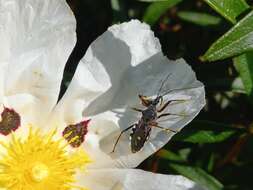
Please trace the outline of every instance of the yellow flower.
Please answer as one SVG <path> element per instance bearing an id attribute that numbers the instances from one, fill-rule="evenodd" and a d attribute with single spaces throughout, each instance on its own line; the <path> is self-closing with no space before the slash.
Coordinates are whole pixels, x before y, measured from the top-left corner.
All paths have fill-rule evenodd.
<path id="1" fill-rule="evenodd" d="M 13 133 L 9 143 L 1 143 L 5 150 L 5 152 L 0 159 L 0 182 L 1 186 L 11 190 L 21 189 L 30 190 L 42 190 L 46 188 L 49 190 L 53 190 L 60 189 L 69 190 L 75 187 L 73 184 L 75 181 L 75 176 L 76 170 L 82 168 L 91 161 L 88 155 L 81 149 L 72 153 L 68 153 L 67 149 L 68 143 L 64 143 L 63 138 L 57 139 L 53 139 L 57 130 L 43 136 L 39 130 L 35 131 L 34 132 L 31 126 L 28 136 L 23 139 L 17 138 Z"/>

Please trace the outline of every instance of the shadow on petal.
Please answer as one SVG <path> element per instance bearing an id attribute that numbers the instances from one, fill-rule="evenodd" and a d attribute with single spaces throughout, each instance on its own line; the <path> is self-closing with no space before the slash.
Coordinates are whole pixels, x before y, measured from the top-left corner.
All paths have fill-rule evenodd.
<path id="1" fill-rule="evenodd" d="M 110 79 L 111 87 L 107 91 L 90 103 L 88 107 L 83 111 L 83 115 L 87 116 L 94 115 L 110 110 L 119 106 L 125 106 L 125 97 L 131 95 L 124 95 L 120 93 L 122 89 L 123 83 L 125 84 L 122 77 L 131 65 L 131 54 L 128 45 L 120 39 L 115 38 L 111 32 L 107 31 L 103 36 L 103 38 L 100 38 L 97 42 L 92 44 L 90 48 L 94 57 L 100 61 L 105 69 Z M 108 43 L 114 46 L 112 47 L 106 47 Z M 123 87 L 127 89 L 127 86 Z"/>

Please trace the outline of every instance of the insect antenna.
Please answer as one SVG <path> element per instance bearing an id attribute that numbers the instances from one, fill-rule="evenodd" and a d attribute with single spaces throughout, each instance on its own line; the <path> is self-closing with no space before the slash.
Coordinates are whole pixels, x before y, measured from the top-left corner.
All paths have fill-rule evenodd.
<path id="1" fill-rule="evenodd" d="M 190 87 L 188 88 L 180 88 L 176 89 L 178 88 L 174 89 L 171 89 L 163 93 L 161 96 L 164 96 L 170 93 L 171 92 L 175 91 L 188 90 L 197 88 L 199 87 Z"/>
<path id="2" fill-rule="evenodd" d="M 164 79 L 162 82 L 157 94 L 157 98 L 158 97 L 162 94 L 160 94 L 164 85 L 167 80 L 172 74 L 173 73 L 169 73 Z"/>

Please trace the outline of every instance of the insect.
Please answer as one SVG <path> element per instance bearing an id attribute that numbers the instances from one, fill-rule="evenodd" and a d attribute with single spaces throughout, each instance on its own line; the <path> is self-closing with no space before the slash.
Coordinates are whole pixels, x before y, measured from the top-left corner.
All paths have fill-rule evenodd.
<path id="1" fill-rule="evenodd" d="M 177 133 L 179 131 L 177 131 L 159 126 L 158 122 L 157 120 L 163 117 L 170 116 L 168 115 L 184 116 L 186 115 L 184 115 L 169 113 L 162 113 L 167 107 L 171 102 L 180 101 L 187 101 L 185 100 L 169 100 L 165 103 L 163 105 L 163 96 L 175 90 L 184 90 L 182 89 L 176 89 L 170 90 L 165 93 L 161 94 L 161 91 L 164 85 L 164 84 L 171 74 L 170 74 L 166 76 L 166 77 L 162 82 L 156 97 L 153 99 L 149 97 L 141 95 L 139 95 L 142 105 L 146 107 L 146 109 L 131 108 L 137 112 L 141 112 L 142 115 L 139 121 L 128 127 L 122 131 L 121 132 L 116 141 L 113 148 L 112 153 L 114 152 L 119 141 L 123 133 L 127 132 L 128 130 L 132 129 L 132 133 L 130 134 L 131 144 L 131 149 L 132 153 L 135 153 L 141 150 L 145 143 L 148 139 L 150 135 L 152 127 L 163 129 L 162 130 L 169 132 Z M 159 103 L 160 107 L 158 108 Z"/>

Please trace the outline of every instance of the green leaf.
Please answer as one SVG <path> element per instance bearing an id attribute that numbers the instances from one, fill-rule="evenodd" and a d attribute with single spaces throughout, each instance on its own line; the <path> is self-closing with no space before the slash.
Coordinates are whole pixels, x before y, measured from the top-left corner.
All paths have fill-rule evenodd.
<path id="1" fill-rule="evenodd" d="M 233 59 L 235 67 L 239 74 L 243 82 L 245 88 L 246 94 L 253 98 L 253 62 L 253 52 L 249 52 L 249 53 L 244 54 Z"/>
<path id="2" fill-rule="evenodd" d="M 186 163 L 182 161 L 184 160 L 178 155 L 172 152 L 162 149 L 164 150 L 159 151 L 158 155 L 162 158 L 167 159 L 165 160 L 170 160 L 170 162 L 168 162 L 169 167 L 173 169 L 180 174 L 187 177 L 192 180 L 196 182 L 204 187 L 208 187 L 209 190 L 220 190 L 224 187 L 223 186 L 219 181 L 202 169 L 198 167 L 190 166 Z"/>
<path id="3" fill-rule="evenodd" d="M 148 2 L 157 2 L 170 1 L 168 0 L 139 0 L 137 1 Z"/>
<path id="4" fill-rule="evenodd" d="M 125 2 L 122 0 L 111 0 L 111 5 L 113 13 L 113 23 L 123 22 L 123 21 L 127 20 L 127 12 L 125 8 Z"/>
<path id="5" fill-rule="evenodd" d="M 151 25 L 151 26 L 155 24 L 164 13 L 170 8 L 181 2 L 183 0 L 166 0 L 168 1 L 160 2 L 155 2 L 153 3 L 149 6 L 144 14 L 143 19 L 143 21 Z"/>
<path id="6" fill-rule="evenodd" d="M 235 134 L 239 132 L 238 130 L 232 127 L 222 124 L 213 122 L 205 121 L 199 121 L 197 122 L 195 121 L 190 124 L 190 126 L 183 130 L 172 138 L 173 141 L 180 141 L 194 143 L 216 143 L 221 142 L 226 140 Z"/>
<path id="7" fill-rule="evenodd" d="M 204 13 L 193 12 L 187 11 L 182 11 L 178 12 L 178 17 L 182 19 L 183 20 L 194 23 L 195 24 L 203 26 L 216 25 L 220 24 L 222 19 L 218 17 L 214 16 Z"/>
<path id="8" fill-rule="evenodd" d="M 232 22 L 232 23 L 236 23 L 237 20 L 236 19 L 242 12 L 246 11 L 249 7 L 249 5 L 244 1 L 246 0 L 203 0 L 207 3 L 214 9 L 224 17 L 228 20 Z"/>
<path id="9" fill-rule="evenodd" d="M 214 61 L 219 60 L 238 55 L 253 50 L 253 11 L 252 11 L 239 22 L 230 30 L 213 44 L 201 59 L 204 61 Z"/>
<path id="10" fill-rule="evenodd" d="M 212 172 L 214 168 L 215 164 L 215 158 L 214 153 L 212 153 L 209 158 L 208 162 L 207 169 L 208 172 Z"/>
<path id="11" fill-rule="evenodd" d="M 111 0 L 111 6 L 114 11 L 120 11 L 120 5 L 119 0 Z"/>
<path id="12" fill-rule="evenodd" d="M 181 141 L 195 143 L 216 143 L 221 142 L 227 139 L 236 133 L 234 132 L 236 131 L 230 131 L 216 132 L 209 130 L 211 131 L 199 130 L 200 131 L 192 130 L 188 130 L 184 132 L 186 133 L 179 133 L 179 135 L 174 137 L 173 140 L 176 141 Z"/>
<path id="13" fill-rule="evenodd" d="M 233 82 L 231 88 L 232 92 L 235 92 L 239 94 L 239 93 L 244 94 L 246 94 L 245 86 L 242 81 L 240 77 L 236 77 Z"/>

